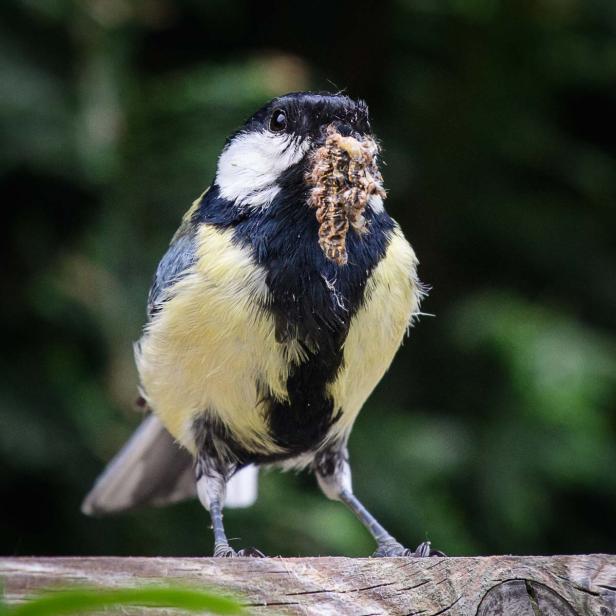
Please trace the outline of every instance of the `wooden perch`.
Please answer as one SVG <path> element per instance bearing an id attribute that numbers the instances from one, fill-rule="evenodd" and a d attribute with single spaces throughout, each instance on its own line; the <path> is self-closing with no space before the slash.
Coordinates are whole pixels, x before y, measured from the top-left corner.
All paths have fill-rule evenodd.
<path id="1" fill-rule="evenodd" d="M 570 616 L 616 616 L 616 556 L 600 555 L 532 557 L 501 556 L 464 558 L 406 558 L 374 559 L 324 558 L 271 558 L 261 559 L 68 557 L 64 558 L 0 558 L 0 573 L 7 603 L 17 602 L 41 589 L 82 585 L 109 588 L 141 586 L 156 583 L 179 583 L 194 587 L 215 589 L 241 597 L 249 614 L 270 614 L 384 616 Z M 142 608 L 122 609 L 122 614 L 177 614 L 178 611 Z"/>

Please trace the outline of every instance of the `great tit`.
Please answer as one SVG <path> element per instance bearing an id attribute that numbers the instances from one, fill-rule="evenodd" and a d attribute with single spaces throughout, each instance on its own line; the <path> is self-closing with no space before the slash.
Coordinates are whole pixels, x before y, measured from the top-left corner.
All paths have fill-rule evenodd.
<path id="1" fill-rule="evenodd" d="M 301 92 L 275 98 L 256 112 L 227 141 L 219 157 L 214 182 L 190 207 L 158 266 L 149 295 L 147 324 L 135 348 L 142 400 L 149 412 L 138 430 L 108 466 L 82 504 L 85 514 L 104 514 L 144 504 L 165 504 L 196 495 L 211 515 L 216 556 L 261 556 L 255 548 L 236 551 L 230 546 L 223 527 L 222 511 L 226 496 L 234 504 L 250 504 L 256 496 L 256 468 L 262 465 L 313 470 L 324 495 L 347 505 L 372 534 L 378 546 L 374 556 L 436 555 L 427 541 L 414 551 L 407 549 L 382 527 L 353 494 L 347 443 L 354 422 L 362 406 L 388 368 L 418 310 L 423 291 L 416 272 L 417 258 L 396 222 L 385 211 L 378 145 L 372 133 L 366 104 L 341 94 Z"/>

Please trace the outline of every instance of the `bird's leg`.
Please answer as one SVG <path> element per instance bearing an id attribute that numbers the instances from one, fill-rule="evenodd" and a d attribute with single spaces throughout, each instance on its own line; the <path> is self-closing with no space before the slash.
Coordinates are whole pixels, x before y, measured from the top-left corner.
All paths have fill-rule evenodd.
<path id="1" fill-rule="evenodd" d="M 193 430 L 197 452 L 195 464 L 195 474 L 198 497 L 202 504 L 210 513 L 214 537 L 214 556 L 219 557 L 248 556 L 264 556 L 261 552 L 253 548 L 237 551 L 230 547 L 224 528 L 222 512 L 225 500 L 227 482 L 238 469 L 237 460 L 227 447 L 221 427 L 211 420 L 205 414 L 194 421 Z"/>
<path id="2" fill-rule="evenodd" d="M 214 556 L 227 557 L 236 556 L 235 552 L 230 546 L 224 530 L 222 509 L 225 497 L 227 477 L 231 474 L 218 461 L 202 455 L 197 458 L 195 469 L 198 497 L 202 504 L 210 513 L 214 537 Z"/>
<path id="3" fill-rule="evenodd" d="M 198 497 L 202 504 L 210 513 L 214 537 L 214 557 L 252 556 L 257 557 L 263 557 L 262 553 L 254 547 L 235 551 L 229 544 L 224 528 L 222 511 L 225 499 L 227 482 L 236 470 L 236 464 L 223 461 L 210 450 L 210 454 L 204 453 L 198 455 L 195 466 L 195 471 Z"/>
<path id="4" fill-rule="evenodd" d="M 223 524 L 222 507 L 219 500 L 215 500 L 210 503 L 210 514 L 211 518 L 215 544 L 214 551 L 214 556 L 230 557 L 236 555 L 234 550 L 230 547 L 225 533 Z"/>
<path id="5" fill-rule="evenodd" d="M 373 557 L 397 556 L 444 556 L 442 552 L 432 550 L 429 542 L 425 542 L 419 545 L 415 551 L 405 548 L 386 530 L 355 496 L 352 490 L 351 473 L 348 458 L 348 451 L 345 444 L 340 443 L 332 445 L 317 454 L 314 463 L 314 469 L 319 485 L 326 496 L 333 500 L 340 500 L 352 511 L 373 537 L 378 545 Z"/>

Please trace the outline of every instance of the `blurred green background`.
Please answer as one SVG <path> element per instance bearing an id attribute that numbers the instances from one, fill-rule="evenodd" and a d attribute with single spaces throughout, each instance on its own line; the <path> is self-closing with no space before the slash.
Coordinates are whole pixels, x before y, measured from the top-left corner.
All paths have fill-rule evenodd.
<path id="1" fill-rule="evenodd" d="M 0 369 L 0 554 L 79 554 L 204 555 L 212 550 L 208 516 L 196 502 L 94 521 L 79 514 L 79 503 L 96 476 L 138 422 L 132 346 L 144 321 L 146 296 L 153 271 L 185 209 L 210 182 L 224 138 L 268 98 L 296 89 L 343 89 L 369 101 L 374 129 L 384 143 L 389 206 L 421 258 L 420 277 L 434 288 L 422 308 L 436 317 L 423 316 L 358 420 L 350 443 L 356 492 L 392 532 L 411 547 L 427 538 L 449 554 L 616 552 L 616 120 L 616 4 L 611 0 L 487 0 L 261 3 L 246 1 L 6 0 L 0 4 L 0 185 L 2 189 L 2 365 Z M 311 475 L 263 473 L 257 506 L 225 515 L 228 531 L 237 546 L 256 545 L 273 555 L 370 554 L 371 540 L 347 510 L 321 496 Z"/>

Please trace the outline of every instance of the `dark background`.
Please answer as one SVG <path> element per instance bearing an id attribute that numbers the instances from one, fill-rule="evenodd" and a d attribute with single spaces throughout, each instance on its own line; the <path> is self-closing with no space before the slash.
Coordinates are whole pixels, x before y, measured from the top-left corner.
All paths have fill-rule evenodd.
<path id="1" fill-rule="evenodd" d="M 0 554 L 208 554 L 211 548 L 208 516 L 196 502 L 102 520 L 83 518 L 78 505 L 95 477 L 135 426 L 136 377 L 130 344 L 139 336 L 152 273 L 186 207 L 210 182 L 224 137 L 270 97 L 298 89 L 343 89 L 369 101 L 373 126 L 383 142 L 388 206 L 421 257 L 420 277 L 433 287 L 423 316 L 359 418 L 351 440 L 356 492 L 392 532 L 411 547 L 427 538 L 450 554 L 616 552 L 616 244 L 614 240 L 616 184 L 616 4 L 611 0 L 486 0 L 265 3 L 245 1 L 7 0 L 0 4 L 0 127 L 2 362 L 0 369 Z M 257 506 L 225 515 L 229 534 L 274 555 L 367 554 L 374 548 L 367 534 L 343 507 L 320 496 L 310 476 L 263 473 Z"/>

